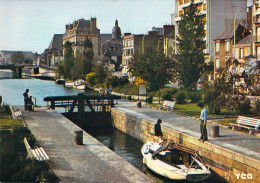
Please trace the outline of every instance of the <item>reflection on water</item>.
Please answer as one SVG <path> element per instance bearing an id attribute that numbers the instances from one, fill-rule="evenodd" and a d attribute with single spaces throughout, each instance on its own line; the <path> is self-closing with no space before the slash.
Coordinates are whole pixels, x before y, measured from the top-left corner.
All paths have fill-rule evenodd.
<path id="1" fill-rule="evenodd" d="M 4 70 L 0 69 L 0 79 L 10 79 L 15 77 L 15 73 L 14 75 L 13 71 L 9 70 Z"/>

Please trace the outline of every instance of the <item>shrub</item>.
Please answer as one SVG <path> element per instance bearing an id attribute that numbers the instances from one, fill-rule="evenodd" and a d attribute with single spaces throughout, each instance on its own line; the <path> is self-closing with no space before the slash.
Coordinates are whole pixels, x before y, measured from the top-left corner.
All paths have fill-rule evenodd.
<path id="1" fill-rule="evenodd" d="M 147 98 L 147 102 L 148 104 L 152 104 L 153 100 L 153 97 L 151 96 Z"/>
<path id="2" fill-rule="evenodd" d="M 254 109 L 255 113 L 259 114 L 260 112 L 260 100 L 259 99 L 257 100 L 256 101 L 254 105 Z"/>
<path id="3" fill-rule="evenodd" d="M 173 95 L 177 93 L 178 89 L 176 88 L 164 88 L 159 92 L 161 92 L 161 96 L 163 99 L 164 100 L 173 101 Z"/>
<path id="4" fill-rule="evenodd" d="M 174 95 L 176 100 L 177 104 L 184 104 L 185 102 L 186 96 L 184 91 L 180 91 L 178 92 Z"/>
<path id="5" fill-rule="evenodd" d="M 201 91 L 189 91 L 188 93 L 187 91 L 186 97 L 191 100 L 192 103 L 196 103 L 202 100 L 202 96 Z"/>
<path id="6" fill-rule="evenodd" d="M 250 101 L 248 98 L 247 100 L 241 101 L 239 104 L 238 111 L 239 109 L 239 114 L 244 115 L 250 114 L 250 108 L 251 110 Z"/>

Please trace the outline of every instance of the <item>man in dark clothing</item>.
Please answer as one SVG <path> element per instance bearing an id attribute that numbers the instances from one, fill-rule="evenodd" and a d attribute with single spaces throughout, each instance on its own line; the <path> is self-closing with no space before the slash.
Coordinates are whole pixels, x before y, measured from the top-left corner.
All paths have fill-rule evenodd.
<path id="1" fill-rule="evenodd" d="M 24 108 L 27 112 L 28 109 L 27 108 L 29 97 L 28 93 L 29 95 L 29 89 L 26 89 L 25 93 L 23 94 L 24 98 Z"/>
<path id="2" fill-rule="evenodd" d="M 163 136 L 163 134 L 161 130 L 161 126 L 162 120 L 160 119 L 158 119 L 157 122 L 154 127 L 156 137 L 157 136 Z"/>

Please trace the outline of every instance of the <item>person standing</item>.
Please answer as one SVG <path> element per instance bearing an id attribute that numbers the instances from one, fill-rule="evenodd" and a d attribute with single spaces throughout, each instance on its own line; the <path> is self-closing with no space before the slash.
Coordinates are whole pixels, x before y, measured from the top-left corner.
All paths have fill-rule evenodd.
<path id="1" fill-rule="evenodd" d="M 203 103 L 199 103 L 198 106 L 198 108 L 199 106 L 201 110 L 201 114 L 200 118 L 201 122 L 200 127 L 201 136 L 199 140 L 201 140 L 203 142 L 207 140 L 208 140 L 207 129 L 207 116 L 208 112 L 206 108 L 204 108 L 204 104 Z"/>
<path id="2" fill-rule="evenodd" d="M 28 111 L 26 110 L 28 110 L 28 106 L 26 105 L 28 105 L 29 97 L 29 89 L 26 89 L 25 93 L 23 94 L 24 98 L 24 110 Z"/>
<path id="3" fill-rule="evenodd" d="M 158 136 L 162 137 L 163 135 L 162 131 L 161 130 L 161 126 L 162 120 L 160 119 L 158 119 L 157 122 L 154 127 L 155 135 Z"/>

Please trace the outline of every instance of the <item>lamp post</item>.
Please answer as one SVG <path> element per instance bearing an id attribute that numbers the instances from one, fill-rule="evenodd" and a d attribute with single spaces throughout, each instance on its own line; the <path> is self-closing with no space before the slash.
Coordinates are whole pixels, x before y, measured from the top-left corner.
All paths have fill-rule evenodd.
<path id="1" fill-rule="evenodd" d="M 242 9 L 238 10 L 234 18 L 234 49 L 233 56 L 235 59 L 235 54 L 236 40 L 236 20 L 237 16 L 239 13 L 241 11 L 245 9 L 247 9 L 247 7 L 243 8 L 240 8 Z"/>

